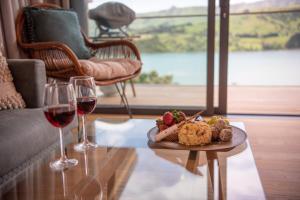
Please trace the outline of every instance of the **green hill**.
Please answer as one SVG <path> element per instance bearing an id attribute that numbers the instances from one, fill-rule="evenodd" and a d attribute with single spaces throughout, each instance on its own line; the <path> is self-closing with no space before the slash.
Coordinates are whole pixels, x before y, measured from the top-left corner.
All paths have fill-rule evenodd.
<path id="1" fill-rule="evenodd" d="M 246 51 L 274 49 L 299 48 L 299 45 L 293 45 L 294 43 L 299 44 L 299 37 L 295 37 L 300 31 L 300 12 L 289 13 L 256 15 L 230 16 L 230 51 Z M 146 19 L 137 19 L 130 25 L 129 30 L 130 34 L 139 35 L 142 37 L 135 41 L 142 52 L 175 52 L 198 51 L 205 51 L 207 37 L 206 33 L 207 29 L 207 16 L 202 17 L 178 18 Z M 287 0 L 283 1 L 273 0 L 266 0 L 248 4 L 236 4 L 231 7 L 231 12 L 245 12 L 263 10 L 274 10 L 291 8 L 293 9 L 300 8 L 300 0 Z M 158 16 L 200 14 L 206 14 L 208 8 L 204 7 L 195 7 L 179 8 L 173 7 L 169 9 L 156 12 L 138 14 L 139 17 L 148 16 Z M 218 36 L 219 24 L 218 17 L 216 17 L 216 31 Z"/>

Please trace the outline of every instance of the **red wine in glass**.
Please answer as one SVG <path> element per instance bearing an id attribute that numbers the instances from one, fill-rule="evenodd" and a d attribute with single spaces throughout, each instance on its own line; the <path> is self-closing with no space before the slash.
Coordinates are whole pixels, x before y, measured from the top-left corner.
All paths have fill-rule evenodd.
<path id="1" fill-rule="evenodd" d="M 75 108 L 74 106 L 66 105 L 61 105 L 57 106 L 47 107 L 49 108 L 43 111 L 48 121 L 54 126 L 60 128 L 62 128 L 66 126 L 70 123 L 71 123 L 74 118 L 75 114 Z"/>
<path id="2" fill-rule="evenodd" d="M 97 147 L 98 145 L 88 140 L 87 135 L 85 128 L 85 116 L 90 113 L 95 109 L 97 100 L 96 89 L 94 78 L 89 76 L 75 76 L 70 78 L 70 84 L 71 82 L 74 88 L 77 100 L 77 112 L 78 116 L 80 116 L 82 120 L 82 135 L 83 141 L 78 144 L 75 145 L 74 148 L 77 151 L 82 152 L 88 149 L 92 149 Z"/>
<path id="3" fill-rule="evenodd" d="M 96 106 L 96 97 L 79 97 L 81 98 L 77 98 L 77 111 L 78 115 L 83 115 L 91 113 L 95 108 Z"/>
<path id="4" fill-rule="evenodd" d="M 68 83 L 53 83 L 51 84 L 46 84 L 44 92 L 44 114 L 49 123 L 55 127 L 59 129 L 60 153 L 60 159 L 50 162 L 50 168 L 54 170 L 63 170 L 77 165 L 78 160 L 74 159 L 70 159 L 66 157 L 63 138 L 63 133 L 62 128 L 63 128 L 72 122 L 75 116 L 76 112 L 76 101 L 75 92 L 72 84 Z"/>

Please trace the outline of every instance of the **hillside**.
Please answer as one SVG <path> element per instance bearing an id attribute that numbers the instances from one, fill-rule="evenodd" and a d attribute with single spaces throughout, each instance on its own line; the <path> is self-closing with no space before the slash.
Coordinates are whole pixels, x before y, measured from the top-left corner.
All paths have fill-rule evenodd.
<path id="1" fill-rule="evenodd" d="M 247 3 L 233 4 L 231 7 L 231 11 L 234 12 L 253 11 L 254 11 L 261 10 L 259 11 L 266 10 L 271 10 L 271 9 L 275 10 L 291 8 L 299 8 L 300 4 L 300 0 L 261 0 L 263 1 L 259 1 L 252 3 Z"/>
<path id="2" fill-rule="evenodd" d="M 300 32 L 300 12 L 293 13 L 278 14 L 264 15 L 254 15 L 230 16 L 230 51 L 247 51 L 292 48 L 300 48 L 299 34 Z M 206 38 L 207 24 L 206 17 L 195 17 L 193 18 L 177 18 L 155 19 L 137 19 L 130 25 L 129 30 L 130 34 L 139 35 L 142 37 L 135 42 L 143 52 L 174 52 L 197 51 L 206 51 Z M 253 3 L 243 4 L 235 4 L 231 6 L 231 12 L 245 12 L 263 10 L 274 10 L 292 8 L 300 8 L 300 0 L 286 0 L 282 1 L 274 0 L 266 0 Z M 171 9 L 148 13 L 137 14 L 137 16 L 156 16 L 177 15 L 200 14 L 206 14 L 206 7 L 192 7 L 180 8 L 172 7 Z M 218 33 L 219 25 L 219 21 L 217 16 L 216 27 Z"/>

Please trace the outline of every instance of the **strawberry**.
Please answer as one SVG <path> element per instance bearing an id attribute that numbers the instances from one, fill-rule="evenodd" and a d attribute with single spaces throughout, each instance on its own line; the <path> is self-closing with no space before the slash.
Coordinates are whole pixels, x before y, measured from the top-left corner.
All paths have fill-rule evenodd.
<path id="1" fill-rule="evenodd" d="M 186 120 L 186 116 L 184 112 L 180 111 L 179 112 L 178 111 L 179 115 L 178 121 L 180 122 Z"/>
<path id="2" fill-rule="evenodd" d="M 177 110 L 173 110 L 172 112 L 175 123 L 178 123 L 179 121 L 179 112 Z"/>
<path id="3" fill-rule="evenodd" d="M 163 120 L 164 124 L 168 126 L 172 125 L 174 118 L 173 119 L 173 114 L 170 112 L 165 112 L 163 116 Z"/>
<path id="4" fill-rule="evenodd" d="M 159 132 L 160 132 L 168 128 L 168 126 L 164 124 L 159 124 L 161 125 L 158 125 Z"/>
<path id="5" fill-rule="evenodd" d="M 180 122 L 185 120 L 186 118 L 186 117 L 185 113 L 181 111 L 173 110 L 172 112 L 174 120 L 176 123 L 180 123 Z"/>

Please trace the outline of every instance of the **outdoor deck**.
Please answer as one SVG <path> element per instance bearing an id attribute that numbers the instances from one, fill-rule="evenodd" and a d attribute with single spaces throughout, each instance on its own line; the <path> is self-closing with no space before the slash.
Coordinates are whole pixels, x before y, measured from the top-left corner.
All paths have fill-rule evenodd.
<path id="1" fill-rule="evenodd" d="M 252 113 L 275 114 L 300 114 L 300 87 L 295 86 L 230 86 L 228 90 L 228 113 Z M 131 89 L 129 85 L 127 87 L 127 94 L 130 105 L 163 105 L 195 106 L 204 106 L 206 101 L 206 88 L 202 86 L 186 86 L 164 85 L 142 85 L 138 84 L 134 87 L 136 88 L 137 97 L 133 97 Z M 100 97 L 98 103 L 101 104 L 120 104 L 120 99 L 118 95 L 110 97 Z M 215 91 L 215 105 L 218 105 L 217 93 Z"/>

